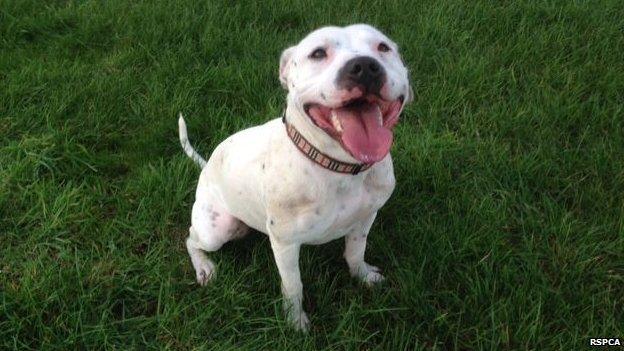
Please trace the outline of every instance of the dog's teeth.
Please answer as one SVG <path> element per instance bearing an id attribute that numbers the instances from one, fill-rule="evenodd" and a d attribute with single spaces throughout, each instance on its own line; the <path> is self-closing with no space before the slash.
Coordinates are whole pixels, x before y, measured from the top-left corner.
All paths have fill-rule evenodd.
<path id="1" fill-rule="evenodd" d="M 331 119 L 331 121 L 334 127 L 337 131 L 341 133 L 343 131 L 342 126 L 338 118 L 335 113 L 336 112 L 332 112 Z"/>

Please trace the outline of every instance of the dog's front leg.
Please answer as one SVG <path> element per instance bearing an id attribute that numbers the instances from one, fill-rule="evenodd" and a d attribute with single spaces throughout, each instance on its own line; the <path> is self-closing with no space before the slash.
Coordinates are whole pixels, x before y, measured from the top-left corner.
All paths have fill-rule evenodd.
<path id="1" fill-rule="evenodd" d="M 299 260 L 300 244 L 290 243 L 284 243 L 271 238 L 271 245 L 282 282 L 282 290 L 284 302 L 284 310 L 288 319 L 297 330 L 307 331 L 309 325 L 309 321 L 302 307 L 302 301 L 303 297 L 299 266 Z"/>
<path id="2" fill-rule="evenodd" d="M 365 262 L 364 258 L 368 234 L 376 216 L 376 211 L 368 220 L 364 222 L 362 226 L 355 229 L 352 232 L 345 236 L 345 247 L 344 256 L 349 268 L 351 275 L 358 278 L 369 286 L 371 286 L 384 280 L 379 268 Z"/>

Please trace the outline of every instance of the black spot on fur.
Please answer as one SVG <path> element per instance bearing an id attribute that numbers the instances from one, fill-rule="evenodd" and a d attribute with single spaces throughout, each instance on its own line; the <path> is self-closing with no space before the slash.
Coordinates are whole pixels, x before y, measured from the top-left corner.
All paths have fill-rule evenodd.
<path id="1" fill-rule="evenodd" d="M 261 167 L 263 171 L 265 169 L 265 165 L 263 162 Z"/>
<path id="2" fill-rule="evenodd" d="M 323 100 L 326 100 L 326 97 L 324 93 L 321 93 L 320 95 Z"/>
<path id="3" fill-rule="evenodd" d="M 271 218 L 270 223 L 270 225 L 274 225 L 274 222 Z"/>

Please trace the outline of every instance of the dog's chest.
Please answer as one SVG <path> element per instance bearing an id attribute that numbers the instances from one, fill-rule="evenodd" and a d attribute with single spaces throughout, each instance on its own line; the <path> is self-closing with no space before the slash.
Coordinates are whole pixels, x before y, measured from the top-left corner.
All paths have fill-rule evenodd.
<path id="1" fill-rule="evenodd" d="M 346 230 L 354 224 L 366 220 L 369 216 L 383 205 L 381 202 L 382 194 L 374 189 L 366 186 L 356 187 L 350 187 L 346 186 L 337 188 L 335 202 L 333 220 L 335 230 Z"/>
<path id="2" fill-rule="evenodd" d="M 356 175 L 340 174 L 315 166 L 294 147 L 291 140 L 273 144 L 271 156 L 279 154 L 279 158 L 267 157 L 266 162 L 266 171 L 262 175 L 262 201 L 264 206 L 266 229 L 262 231 L 280 241 L 307 244 L 321 244 L 352 233 L 360 234 L 368 228 L 375 214 L 386 202 L 394 189 L 395 181 L 391 156 L 389 155 L 365 172 Z M 238 217 L 245 222 L 246 218 Z"/>
<path id="3" fill-rule="evenodd" d="M 323 222 L 317 226 L 318 230 L 312 230 L 306 233 L 306 242 L 313 244 L 321 244 L 349 234 L 360 234 L 365 225 L 378 209 L 382 207 L 392 192 L 393 184 L 372 184 L 364 182 L 353 182 L 345 179 L 328 185 L 326 194 L 322 202 L 322 206 L 318 206 L 314 218 L 308 218 L 309 221 L 317 220 Z"/>

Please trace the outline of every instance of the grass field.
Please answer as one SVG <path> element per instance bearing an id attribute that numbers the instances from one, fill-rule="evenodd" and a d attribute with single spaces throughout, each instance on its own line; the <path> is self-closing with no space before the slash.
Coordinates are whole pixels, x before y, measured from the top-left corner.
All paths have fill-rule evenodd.
<path id="1" fill-rule="evenodd" d="M 509 350 L 586 350 L 589 337 L 624 337 L 624 8 L 621 1 L 391 1 L 375 4 L 362 2 L 246 1 L 60 1 L 6 0 L 0 3 L 0 349 L 188 349 Z M 285 96 L 276 76 L 280 51 L 319 25 L 367 22 L 379 27 L 400 44 L 417 97 L 403 115 L 393 150 L 398 185 L 370 233 L 367 261 L 383 267 L 387 280 L 380 288 L 366 289 L 350 278 L 342 256 L 343 241 L 303 249 L 301 262 L 306 308 L 313 324 L 309 335 L 294 333 L 282 318 L 279 278 L 266 237 L 258 234 L 228 244 L 214 256 L 219 275 L 209 287 L 198 288 L 184 245 L 199 170 L 182 152 L 177 140 L 176 112 L 185 113 L 193 142 L 204 156 L 229 134 L 278 116 Z"/>

